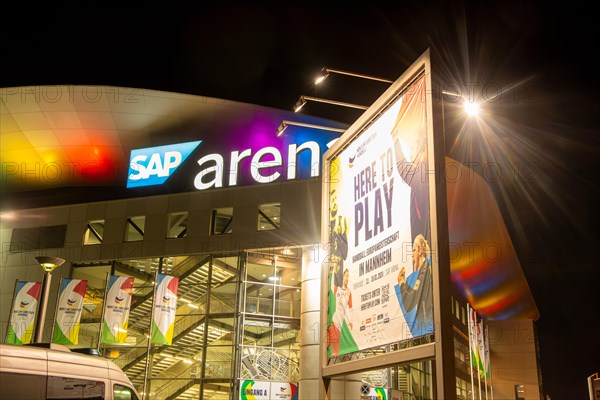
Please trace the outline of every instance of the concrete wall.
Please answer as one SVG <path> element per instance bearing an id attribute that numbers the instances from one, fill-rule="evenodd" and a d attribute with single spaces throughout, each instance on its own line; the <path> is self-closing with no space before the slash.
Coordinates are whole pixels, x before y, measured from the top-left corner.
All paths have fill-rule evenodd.
<path id="1" fill-rule="evenodd" d="M 488 326 L 494 400 L 515 399 L 515 385 L 523 385 L 524 394 L 522 397 L 528 400 L 541 398 L 539 376 L 539 367 L 537 357 L 534 324 L 533 320 L 519 320 L 515 321 L 490 321 Z"/>

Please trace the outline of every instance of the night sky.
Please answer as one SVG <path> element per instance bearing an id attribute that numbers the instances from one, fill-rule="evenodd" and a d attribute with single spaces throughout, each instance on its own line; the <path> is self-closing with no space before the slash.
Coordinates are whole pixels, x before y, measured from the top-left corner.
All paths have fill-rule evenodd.
<path id="1" fill-rule="evenodd" d="M 0 27 L 0 87 L 54 84 L 108 85 L 153 89 L 215 97 L 291 110 L 301 93 L 369 106 L 388 86 L 384 84 L 336 75 L 317 88 L 312 81 L 322 66 L 395 79 L 428 47 L 438 57 L 440 70 L 448 83 L 489 99 L 491 93 L 503 93 L 484 104 L 486 135 L 477 134 L 482 126 L 464 122 L 464 116 L 449 109 L 446 127 L 446 152 L 463 162 L 496 162 L 503 174 L 491 182 L 541 315 L 537 322 L 544 389 L 552 399 L 587 399 L 587 376 L 600 371 L 600 287 L 600 270 L 595 251 L 599 246 L 598 219 L 600 140 L 597 64 L 593 59 L 600 33 L 591 9 L 570 1 L 559 7 L 547 3 L 501 1 L 477 5 L 454 2 L 415 4 L 365 2 L 362 6 L 305 4 L 277 7 L 238 5 L 230 1 L 219 5 L 141 7 L 102 9 L 93 6 L 3 9 Z M 302 112 L 351 124 L 360 115 L 358 111 L 311 103 Z"/>

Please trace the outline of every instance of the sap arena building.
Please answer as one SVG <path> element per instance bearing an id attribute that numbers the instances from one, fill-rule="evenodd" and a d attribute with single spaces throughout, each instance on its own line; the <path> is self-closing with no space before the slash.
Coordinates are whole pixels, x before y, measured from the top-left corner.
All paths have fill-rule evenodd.
<path id="1" fill-rule="evenodd" d="M 1 232 L 2 245 L 0 317 L 3 341 L 31 342 L 33 325 L 16 327 L 14 317 L 41 298 L 17 298 L 19 286 L 41 282 L 45 274 L 35 257 L 58 257 L 66 261 L 53 271 L 41 341 L 70 340 L 70 348 L 95 348 L 122 368 L 145 399 L 429 399 L 540 398 L 542 392 L 534 323 L 538 313 L 498 207 L 485 179 L 445 156 L 439 136 L 439 104 L 431 97 L 429 61 L 425 54 L 351 126 L 297 113 L 219 99 L 141 89 L 101 86 L 47 86 L 0 88 L 2 188 Z M 64 321 L 74 297 L 61 302 L 67 282 L 85 281 L 78 318 Z M 106 323 L 107 314 L 119 309 L 128 318 L 115 326 Z M 119 277 L 132 283 L 115 297 L 110 285 Z M 167 310 L 173 311 L 167 322 L 156 318 Z M 131 298 L 125 314 L 121 303 L 127 294 Z M 178 284 L 160 290 L 165 278 Z M 276 132 L 285 120 L 287 128 L 279 137 Z M 444 170 L 456 172 L 439 180 Z"/>

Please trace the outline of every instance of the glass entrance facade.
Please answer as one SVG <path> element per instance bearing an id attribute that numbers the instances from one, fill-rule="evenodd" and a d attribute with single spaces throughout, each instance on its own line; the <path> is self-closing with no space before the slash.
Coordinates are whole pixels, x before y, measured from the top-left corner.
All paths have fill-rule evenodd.
<path id="1" fill-rule="evenodd" d="M 99 347 L 103 356 L 113 359 L 126 373 L 139 391 L 149 393 L 151 398 L 168 399 L 229 399 L 238 397 L 239 389 L 244 381 L 286 382 L 297 383 L 299 379 L 300 283 L 302 262 L 298 251 L 284 251 L 246 252 L 123 260 L 73 265 L 72 277 L 88 280 L 79 346 Z M 133 276 L 135 280 L 126 345 L 112 345 L 98 344 L 106 281 L 108 275 Z M 179 277 L 177 309 L 172 346 L 148 344 L 153 300 L 153 284 L 156 272 Z"/>

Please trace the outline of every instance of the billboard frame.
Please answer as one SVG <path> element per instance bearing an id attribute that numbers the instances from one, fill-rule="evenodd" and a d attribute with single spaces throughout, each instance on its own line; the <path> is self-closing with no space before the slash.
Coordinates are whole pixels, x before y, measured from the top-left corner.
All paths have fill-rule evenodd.
<path id="1" fill-rule="evenodd" d="M 332 161 L 386 111 L 391 104 L 418 78 L 424 75 L 426 84 L 427 146 L 428 155 L 427 166 L 429 178 L 429 194 L 431 241 L 433 246 L 432 273 L 434 320 L 434 342 L 365 358 L 355 359 L 328 365 L 327 342 L 328 296 L 328 282 L 329 264 L 327 259 L 323 260 L 321 271 L 321 311 L 320 320 L 322 340 L 320 342 L 320 375 L 323 381 L 323 391 L 325 391 L 331 378 L 373 369 L 383 368 L 402 363 L 433 360 L 432 375 L 433 379 L 434 397 L 449 399 L 456 397 L 453 335 L 451 305 L 451 282 L 448 243 L 449 244 L 446 188 L 445 175 L 445 139 L 442 110 L 442 104 L 434 100 L 433 82 L 430 52 L 428 48 L 348 129 L 323 156 L 323 172 L 321 222 L 321 242 L 324 246 L 328 243 L 329 229 L 329 214 L 330 166 Z"/>

